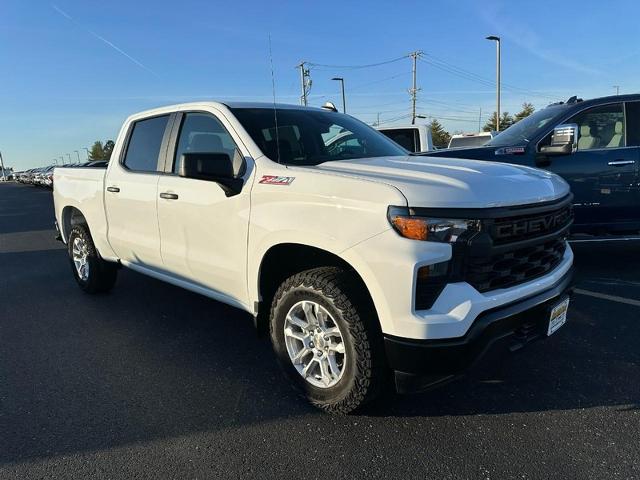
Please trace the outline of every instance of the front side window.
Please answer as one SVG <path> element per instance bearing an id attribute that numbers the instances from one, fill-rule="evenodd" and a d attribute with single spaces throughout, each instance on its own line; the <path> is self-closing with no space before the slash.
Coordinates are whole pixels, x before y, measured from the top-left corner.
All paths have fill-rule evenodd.
<path id="1" fill-rule="evenodd" d="M 129 170 L 144 172 L 156 172 L 158 169 L 158 162 L 163 138 L 169 117 L 169 115 L 164 115 L 134 122 L 123 163 Z"/>
<path id="2" fill-rule="evenodd" d="M 565 123 L 574 123 L 578 125 L 578 143 L 577 147 L 578 151 L 584 150 L 625 147 L 626 143 L 624 110 L 621 103 L 606 105 L 589 109 L 577 114 Z"/>
<path id="3" fill-rule="evenodd" d="M 417 152 L 418 148 L 417 129 L 394 129 L 392 130 L 380 130 L 383 134 L 410 152 Z"/>
<path id="4" fill-rule="evenodd" d="M 186 113 L 183 118 L 178 141 L 174 157 L 173 168 L 174 174 L 179 171 L 181 157 L 185 153 L 224 153 L 233 158 L 237 151 L 237 147 L 231 136 L 225 128 L 217 118 L 210 114 L 204 113 Z"/>
<path id="5" fill-rule="evenodd" d="M 288 109 L 254 108 L 232 108 L 233 113 L 265 155 L 273 161 L 288 165 L 317 165 L 325 162 L 369 157 L 406 156 L 406 151 L 385 136 L 358 120 L 340 113 L 318 110 Z"/>

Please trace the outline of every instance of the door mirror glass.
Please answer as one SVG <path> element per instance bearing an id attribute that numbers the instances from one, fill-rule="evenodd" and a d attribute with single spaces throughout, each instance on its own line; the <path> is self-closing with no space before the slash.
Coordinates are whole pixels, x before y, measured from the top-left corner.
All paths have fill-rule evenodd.
<path id="1" fill-rule="evenodd" d="M 577 149 L 578 135 L 578 124 L 562 124 L 554 127 L 550 145 L 542 146 L 540 150 L 542 154 L 551 155 L 565 155 L 573 153 Z"/>

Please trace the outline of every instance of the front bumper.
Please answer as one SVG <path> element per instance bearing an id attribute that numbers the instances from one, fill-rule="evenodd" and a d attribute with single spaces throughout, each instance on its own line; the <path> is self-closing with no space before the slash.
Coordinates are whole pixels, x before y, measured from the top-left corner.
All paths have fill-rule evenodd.
<path id="1" fill-rule="evenodd" d="M 485 311 L 478 316 L 463 337 L 429 340 L 418 340 L 401 338 L 390 335 L 384 335 L 385 348 L 388 364 L 396 373 L 396 387 L 399 392 L 416 391 L 464 373 L 490 351 L 517 351 L 534 341 L 545 337 L 547 324 L 549 319 L 549 308 L 562 297 L 571 294 L 573 269 L 571 269 L 550 288 L 533 296 L 489 310 Z"/>

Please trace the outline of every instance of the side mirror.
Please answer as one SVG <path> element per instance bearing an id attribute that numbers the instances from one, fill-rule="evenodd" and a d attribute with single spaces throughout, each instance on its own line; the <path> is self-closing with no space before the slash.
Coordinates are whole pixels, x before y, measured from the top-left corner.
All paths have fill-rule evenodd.
<path id="1" fill-rule="evenodd" d="M 236 173 L 234 161 L 227 153 L 184 153 L 181 157 L 180 161 L 179 176 L 185 178 L 189 178 L 216 182 L 222 187 L 228 197 L 239 193 L 243 185 L 242 174 L 241 170 Z"/>
<path id="2" fill-rule="evenodd" d="M 577 124 L 561 124 L 554 128 L 550 145 L 541 147 L 540 152 L 545 155 L 549 156 L 558 155 L 567 155 L 572 153 L 577 149 L 578 133 L 578 128 Z"/>

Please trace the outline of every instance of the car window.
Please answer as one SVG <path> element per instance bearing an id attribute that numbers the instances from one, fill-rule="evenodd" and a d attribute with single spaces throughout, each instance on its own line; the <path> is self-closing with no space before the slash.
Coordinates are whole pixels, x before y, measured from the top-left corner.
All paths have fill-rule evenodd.
<path id="1" fill-rule="evenodd" d="M 185 153 L 224 153 L 233 159 L 237 149 L 236 145 L 229 133 L 217 118 L 210 114 L 204 113 L 186 113 L 183 118 L 179 137 L 174 156 L 173 167 L 173 172 L 177 173 L 179 169 L 181 156 Z"/>
<path id="2" fill-rule="evenodd" d="M 626 130 L 627 146 L 636 146 L 640 145 L 640 101 L 634 102 L 626 102 Z"/>
<path id="3" fill-rule="evenodd" d="M 169 117 L 169 115 L 165 115 L 134 122 L 123 164 L 130 170 L 145 172 L 156 172 L 158 169 L 158 162 L 163 138 Z"/>
<path id="4" fill-rule="evenodd" d="M 491 136 L 487 135 L 475 135 L 473 136 L 456 137 L 451 139 L 449 144 L 449 148 L 472 147 L 485 145 L 489 141 L 491 140 Z"/>
<path id="5" fill-rule="evenodd" d="M 609 148 L 617 148 L 626 146 L 625 121 L 623 107 L 622 103 L 617 103 L 592 108 L 579 113 L 570 119 L 567 123 L 574 123 L 578 125 L 578 150 L 585 150 Z"/>
<path id="6" fill-rule="evenodd" d="M 411 152 L 417 152 L 418 150 L 417 129 L 395 129 L 393 130 L 380 130 L 383 134 L 406 149 Z"/>

